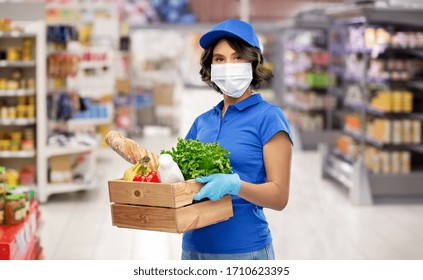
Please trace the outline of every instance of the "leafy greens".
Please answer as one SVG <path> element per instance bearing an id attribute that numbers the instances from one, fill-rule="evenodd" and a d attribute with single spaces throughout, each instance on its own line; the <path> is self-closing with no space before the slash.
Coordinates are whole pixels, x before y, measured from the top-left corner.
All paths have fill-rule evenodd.
<path id="1" fill-rule="evenodd" d="M 162 150 L 161 154 L 165 153 L 170 154 L 179 167 L 183 175 L 186 180 L 195 178 L 201 176 L 207 176 L 216 173 L 221 173 L 226 174 L 232 171 L 229 158 L 229 151 L 220 146 L 217 142 L 213 143 L 203 143 L 197 140 L 189 139 L 185 140 L 181 138 L 178 138 L 177 145 L 169 151 Z"/>

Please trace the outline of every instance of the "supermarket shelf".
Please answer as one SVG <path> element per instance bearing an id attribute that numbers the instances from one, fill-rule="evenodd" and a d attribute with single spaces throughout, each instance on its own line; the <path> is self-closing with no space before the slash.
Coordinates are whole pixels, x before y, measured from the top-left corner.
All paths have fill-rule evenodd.
<path id="1" fill-rule="evenodd" d="M 0 125 L 7 126 L 22 126 L 33 125 L 36 123 L 35 119 L 4 119 L 0 120 Z"/>
<path id="2" fill-rule="evenodd" d="M 22 32 L 16 31 L 8 32 L 4 32 L 0 31 L 0 38 L 31 38 L 36 37 L 36 34 L 32 33 Z"/>
<path id="3" fill-rule="evenodd" d="M 331 152 L 332 155 L 346 162 L 351 165 L 353 165 L 354 164 L 356 160 L 350 156 L 344 154 L 340 152 L 336 149 L 333 149 Z"/>
<path id="4" fill-rule="evenodd" d="M 21 68 L 28 67 L 35 67 L 35 61 L 6 61 L 2 60 L 1 62 L 0 60 L 0 67 L 17 67 Z"/>
<path id="5" fill-rule="evenodd" d="M 82 69 L 89 68 L 97 68 L 110 67 L 112 66 L 110 62 L 108 61 L 80 61 L 78 65 L 79 68 L 84 68 Z"/>
<path id="6" fill-rule="evenodd" d="M 335 130 L 321 130 L 309 132 L 302 131 L 296 124 L 291 125 L 291 130 L 293 134 L 294 140 L 294 146 L 300 150 L 316 150 L 319 143 L 327 143 L 334 144 L 334 143 L 339 132 Z"/>
<path id="7" fill-rule="evenodd" d="M 336 20 L 338 24 L 354 24 L 368 22 L 373 23 L 377 23 L 398 24 L 416 26 L 421 27 L 422 23 L 421 21 L 422 9 L 414 8 L 416 9 L 410 9 L 399 7 L 385 7 L 381 8 L 377 7 L 353 7 L 349 6 L 347 7 L 337 7 L 327 10 L 327 15 L 332 18 Z"/>
<path id="8" fill-rule="evenodd" d="M 393 112 L 386 112 L 382 110 L 365 104 L 361 102 L 345 102 L 344 105 L 347 108 L 357 111 L 363 111 L 371 115 L 380 117 L 389 118 L 407 118 L 419 120 L 423 120 L 423 113 L 415 113 Z"/>
<path id="9" fill-rule="evenodd" d="M 78 183 L 72 182 L 70 183 L 49 183 L 48 182 L 46 191 L 51 194 L 62 193 L 73 192 L 83 190 L 87 190 L 95 188 L 95 186 L 89 183 Z"/>
<path id="10" fill-rule="evenodd" d="M 35 151 L 0 151 L 0 158 L 31 158 L 35 157 L 36 153 Z"/>
<path id="11" fill-rule="evenodd" d="M 72 119 L 67 122 L 67 125 L 71 127 L 71 126 L 86 125 L 88 124 L 93 125 L 97 125 L 108 124 L 112 123 L 112 122 L 111 118 L 82 118 L 78 119 Z"/>
<path id="12" fill-rule="evenodd" d="M 398 196 L 419 197 L 423 196 L 423 172 L 413 172 L 406 174 L 368 174 L 369 181 L 372 191 L 372 192 L 376 199 L 381 198 L 388 196 L 392 196 L 393 197 Z"/>
<path id="13" fill-rule="evenodd" d="M 328 177 L 336 181 L 336 182 L 349 189 L 353 188 L 353 179 L 354 165 L 339 153 L 334 150 L 328 150 L 329 145 L 325 144 L 321 144 L 319 147 L 319 151 L 321 152 L 323 161 L 322 162 L 322 174 L 324 177 Z"/>
<path id="14" fill-rule="evenodd" d="M 320 88 L 314 87 L 310 87 L 309 85 L 305 84 L 286 84 L 287 88 L 304 91 L 313 91 L 319 93 L 325 93 L 327 92 L 327 88 L 325 87 Z"/>
<path id="15" fill-rule="evenodd" d="M 64 155 L 75 154 L 92 152 L 94 148 L 92 147 L 83 146 L 69 147 L 51 146 L 47 146 L 45 152 L 46 159 L 55 156 Z"/>
<path id="16" fill-rule="evenodd" d="M 56 128 L 71 129 L 76 127 L 87 126 L 110 124 L 112 123 L 112 119 L 110 117 L 108 118 L 85 118 L 71 119 L 67 121 L 59 121 L 49 120 L 49 125 L 51 129 Z"/>
<path id="17" fill-rule="evenodd" d="M 78 89 L 79 95 L 82 97 L 86 97 L 96 99 L 102 98 L 103 97 L 112 95 L 114 91 L 113 88 L 106 85 L 105 87 L 101 88 L 82 89 Z M 70 89 L 66 90 L 69 91 L 69 90 Z"/>
<path id="18" fill-rule="evenodd" d="M 35 90 L 31 90 L 19 89 L 17 90 L 0 90 L 0 97 L 5 97 L 22 96 L 30 96 L 35 95 Z"/>
<path id="19" fill-rule="evenodd" d="M 323 108 L 310 108 L 309 105 L 300 102 L 294 101 L 287 101 L 283 103 L 288 107 L 290 108 L 304 112 L 315 113 L 325 113 L 327 109 Z"/>
<path id="20" fill-rule="evenodd" d="M 295 44 L 289 44 L 285 45 L 284 49 L 288 51 L 301 52 L 301 53 L 306 52 L 318 52 L 324 50 L 324 48 L 318 48 L 320 47 L 306 45 L 302 46 L 294 43 Z"/>
<path id="21" fill-rule="evenodd" d="M 324 171 L 325 175 L 329 175 L 330 178 L 336 181 L 342 185 L 343 186 L 349 189 L 353 187 L 352 186 L 353 184 L 351 179 L 344 175 L 339 173 L 335 168 L 327 166 L 327 167 L 324 168 Z"/>
<path id="22" fill-rule="evenodd" d="M 344 157 L 340 157 L 338 152 L 325 144 L 319 145 L 319 150 L 322 157 L 322 173 L 325 178 L 329 178 L 341 185 L 348 188 L 348 196 L 352 203 L 359 205 L 369 205 L 381 202 L 398 202 L 421 201 L 423 200 L 423 171 L 416 171 L 406 174 L 375 174 L 370 172 L 365 166 L 363 160 L 359 158 L 352 164 L 346 161 Z"/>
<path id="23" fill-rule="evenodd" d="M 98 173 L 91 175 L 89 180 L 85 180 L 82 182 L 77 182 L 77 181 L 66 183 L 47 183 L 43 189 L 42 193 L 38 193 L 39 197 L 38 198 L 41 204 L 47 202 L 49 196 L 55 194 L 74 192 L 94 189 L 100 186 L 100 177 Z"/>
<path id="24" fill-rule="evenodd" d="M 410 87 L 421 90 L 423 91 L 423 81 L 409 81 L 408 84 Z"/>
<path id="25" fill-rule="evenodd" d="M 419 152 L 423 152 L 423 145 L 419 144 L 410 144 L 400 143 L 396 144 L 392 143 L 384 143 L 378 140 L 366 135 L 363 135 L 359 132 L 352 129 L 346 128 L 344 128 L 342 132 L 347 135 L 357 140 L 358 141 L 365 141 L 366 143 L 371 145 L 380 149 L 406 150 L 411 150 Z"/>
<path id="26" fill-rule="evenodd" d="M 67 50 L 48 50 L 47 53 L 47 55 L 54 55 L 58 54 L 56 55 L 63 54 L 73 54 L 78 55 L 79 53 L 75 51 Z"/>

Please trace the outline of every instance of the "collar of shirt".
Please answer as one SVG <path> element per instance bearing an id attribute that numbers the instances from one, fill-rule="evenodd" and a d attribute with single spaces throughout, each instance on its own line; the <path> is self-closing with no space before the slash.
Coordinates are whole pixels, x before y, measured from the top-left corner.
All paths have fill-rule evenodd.
<path id="1" fill-rule="evenodd" d="M 253 94 L 249 97 L 231 106 L 235 107 L 237 110 L 242 111 L 246 109 L 263 101 L 263 99 L 259 93 L 255 93 L 257 94 Z M 221 112 L 221 111 L 223 107 L 223 103 L 224 101 L 222 100 L 215 106 L 214 107 L 215 110 L 219 112 Z"/>

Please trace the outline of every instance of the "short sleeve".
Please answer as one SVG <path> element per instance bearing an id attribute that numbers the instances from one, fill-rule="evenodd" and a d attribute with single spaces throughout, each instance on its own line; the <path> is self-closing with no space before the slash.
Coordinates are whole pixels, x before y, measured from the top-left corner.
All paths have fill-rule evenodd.
<path id="1" fill-rule="evenodd" d="M 197 139 L 197 126 L 198 118 L 197 118 L 192 125 L 190 129 L 186 135 L 185 138 L 185 140 L 189 139 L 193 139 L 193 140 Z"/>
<path id="2" fill-rule="evenodd" d="M 293 143 L 293 139 L 291 133 L 290 127 L 288 121 L 286 117 L 280 108 L 275 106 L 273 106 L 266 110 L 261 121 L 260 127 L 260 131 L 261 139 L 263 146 L 279 131 L 283 131 L 287 133 L 290 139 L 291 143 Z"/>

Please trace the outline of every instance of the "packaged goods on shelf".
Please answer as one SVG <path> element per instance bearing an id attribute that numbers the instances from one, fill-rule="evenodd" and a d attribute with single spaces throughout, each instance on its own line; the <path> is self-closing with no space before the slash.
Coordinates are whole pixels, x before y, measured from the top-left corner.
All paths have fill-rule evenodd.
<path id="1" fill-rule="evenodd" d="M 337 150 L 341 153 L 353 159 L 355 159 L 357 156 L 359 152 L 358 146 L 355 140 L 352 138 L 346 135 L 342 135 L 337 138 L 336 145 Z"/>
<path id="2" fill-rule="evenodd" d="M 327 29 L 318 24 L 317 26 L 312 25 L 308 22 L 303 24 L 297 22 L 292 28 L 288 28 L 283 32 L 282 43 L 283 55 L 281 58 L 283 62 L 282 72 L 283 78 L 283 92 L 282 107 L 290 122 L 295 128 L 296 136 L 300 149 L 317 149 L 319 143 L 326 142 L 333 142 L 333 135 L 338 126 L 338 122 L 332 118 L 334 109 L 338 106 L 338 96 L 329 93 L 328 88 L 331 83 L 331 77 L 328 73 L 328 68 L 330 63 L 330 59 L 327 47 Z"/>
<path id="3" fill-rule="evenodd" d="M 418 60 L 414 59 L 371 59 L 370 62 L 367 75 L 368 75 L 370 81 L 373 80 L 382 80 L 403 81 L 407 81 L 411 79 L 421 68 L 421 64 Z"/>
<path id="4" fill-rule="evenodd" d="M 0 194 L 0 225 L 3 225 L 5 220 L 4 213 L 5 200 L 4 196 Z"/>
<path id="5" fill-rule="evenodd" d="M 4 166 L 0 166 L 0 225 L 4 224 L 4 214 L 5 198 L 6 192 L 5 179 L 6 181 L 5 175 L 6 169 Z"/>
<path id="6" fill-rule="evenodd" d="M 377 47 L 409 48 L 418 48 L 423 47 L 423 32 L 401 31 L 389 31 L 384 27 L 366 27 L 368 28 L 362 26 L 358 27 L 352 27 L 352 26 L 348 28 L 348 45 L 361 50 L 371 49 Z"/>
<path id="7" fill-rule="evenodd" d="M 375 96 L 371 98 L 370 103 L 371 107 L 380 110 L 384 112 L 405 113 L 411 113 L 413 110 L 413 100 L 414 96 L 412 92 L 406 91 L 377 91 Z"/>
<path id="8" fill-rule="evenodd" d="M 378 118 L 374 118 L 373 120 L 366 123 L 366 135 L 370 138 L 386 144 L 421 144 L 421 121 L 417 120 L 407 119 L 394 120 Z"/>
<path id="9" fill-rule="evenodd" d="M 369 170 L 376 174 L 380 173 L 387 174 L 406 174 L 411 172 L 411 153 L 408 151 L 385 151 L 378 149 L 374 147 L 367 147 L 364 154 L 365 158 L 365 163 Z"/>
<path id="10" fill-rule="evenodd" d="M 331 109 L 335 108 L 336 104 L 336 99 L 334 96 L 324 95 L 311 91 L 301 91 L 293 90 L 287 94 L 285 102 L 289 105 L 295 107 L 301 108 L 305 110 L 318 110 Z"/>
<path id="11" fill-rule="evenodd" d="M 297 125 L 300 130 L 304 132 L 312 132 L 322 130 L 324 127 L 324 123 L 323 116 L 319 115 L 315 115 L 299 112 L 294 111 L 290 109 L 287 109 L 283 112 L 285 112 L 289 121 L 293 124 Z"/>
<path id="12" fill-rule="evenodd" d="M 69 155 L 64 155 L 62 156 L 55 156 L 50 158 L 49 161 L 49 182 L 52 183 L 68 183 L 72 182 L 72 172 L 71 159 Z"/>
<path id="13" fill-rule="evenodd" d="M 37 234 L 39 223 L 39 214 L 38 205 L 34 197 L 33 192 L 30 191 L 25 198 L 27 201 L 26 205 L 30 206 L 27 208 L 25 218 L 15 225 L 0 224 L 2 234 L 0 236 L 0 260 L 35 260 L 42 259 L 42 248 L 40 245 L 40 240 Z M 12 212 L 14 205 L 9 204 L 8 209 L 4 209 L 5 213 L 12 216 Z M 14 211 L 14 216 L 18 216 L 21 211 L 21 216 L 24 215 L 23 211 L 18 209 L 18 204 L 15 205 L 17 211 Z M 20 209 L 24 208 L 19 205 Z M 10 219 L 16 218 L 14 217 Z"/>
<path id="14" fill-rule="evenodd" d="M 348 10 L 328 14 L 331 21 L 329 31 L 329 54 L 331 59 L 328 69 L 331 76 L 329 91 L 340 97 L 341 103 L 345 108 L 341 108 L 339 115 L 345 115 L 342 135 L 337 140 L 337 147 L 333 148 L 328 145 L 322 149 L 324 162 L 323 167 L 323 174 L 334 179 L 342 185 L 348 188 L 351 201 L 359 205 L 368 205 L 378 201 L 408 197 L 412 199 L 423 194 L 420 187 L 422 146 L 421 137 L 421 99 L 419 95 L 421 90 L 422 70 L 421 48 L 423 44 L 423 35 L 420 10 L 414 9 L 367 7 L 358 7 L 353 16 Z M 345 167 L 345 174 L 348 180 L 344 180 L 331 164 Z M 358 151 L 355 158 L 351 158 L 351 151 Z M 354 178 L 360 178 L 357 182 Z"/>
<path id="15" fill-rule="evenodd" d="M 350 130 L 355 131 L 358 133 L 360 133 L 361 129 L 361 119 L 359 115 L 355 114 L 350 114 L 345 116 L 345 127 Z"/>
<path id="16" fill-rule="evenodd" d="M 8 184 L 7 177 L 8 175 L 5 167 L 0 166 L 0 226 L 5 225 L 16 225 L 24 222 L 30 210 L 30 202 L 34 196 L 34 192 L 27 187 L 20 185 L 14 185 Z"/>

